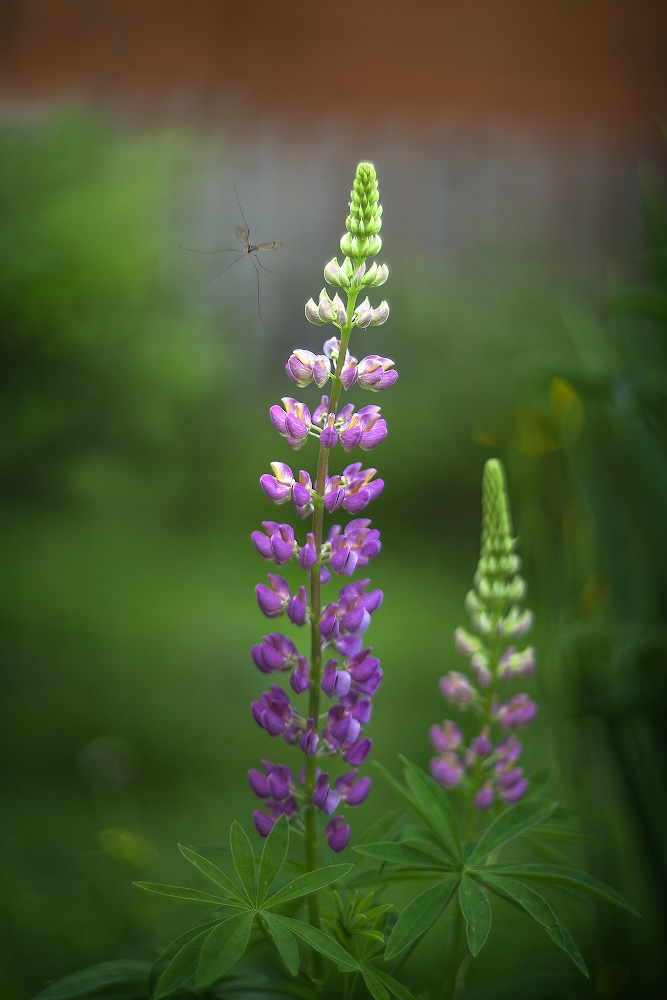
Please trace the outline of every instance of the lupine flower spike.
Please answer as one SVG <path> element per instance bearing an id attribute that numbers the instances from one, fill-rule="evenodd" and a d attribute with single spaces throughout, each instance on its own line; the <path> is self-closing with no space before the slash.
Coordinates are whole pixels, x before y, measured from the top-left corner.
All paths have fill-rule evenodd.
<path id="1" fill-rule="evenodd" d="M 517 693 L 503 701 L 502 689 L 505 684 L 530 674 L 535 666 L 535 651 L 531 645 L 519 651 L 508 643 L 526 633 L 533 624 L 533 613 L 520 607 L 527 587 L 519 573 L 520 563 L 513 534 L 503 467 L 498 459 L 490 459 L 485 466 L 483 480 L 483 509 L 481 551 L 473 587 L 466 596 L 465 605 L 472 622 L 471 632 L 459 627 L 453 636 L 457 652 L 468 660 L 469 674 L 454 669 L 440 679 L 440 690 L 445 700 L 463 710 L 470 710 L 479 718 L 478 733 L 466 748 L 461 731 L 451 719 L 431 728 L 431 742 L 438 755 L 431 760 L 431 774 L 445 789 L 459 786 L 477 811 L 486 811 L 496 802 L 509 804 L 518 802 L 529 787 L 518 761 L 523 746 L 514 733 L 530 723 L 537 711 L 537 705 L 524 693 Z"/>
<path id="2" fill-rule="evenodd" d="M 351 331 L 384 324 L 390 315 L 386 300 L 372 305 L 368 295 L 389 278 L 387 266 L 366 262 L 380 251 L 381 208 L 374 166 L 364 162 L 357 168 L 342 245 L 343 262 L 334 257 L 324 268 L 324 279 L 335 291 L 332 297 L 325 289 L 305 304 L 306 319 L 315 326 L 332 325 L 335 329 L 319 353 L 297 347 L 286 363 L 287 376 L 299 389 L 328 387 L 316 405 L 286 395 L 269 410 L 272 425 L 289 446 L 307 456 L 309 439 L 318 440 L 318 451 L 300 472 L 277 460 L 259 482 L 267 498 L 280 505 L 292 500 L 300 517 L 313 516 L 303 536 L 289 524 L 265 520 L 251 538 L 259 554 L 280 568 L 295 558 L 308 579 L 294 594 L 283 577 L 269 572 L 268 582 L 256 585 L 258 607 L 269 620 L 285 616 L 295 625 L 310 625 L 310 650 L 300 652 L 293 638 L 273 631 L 252 648 L 252 659 L 262 674 L 289 673 L 290 693 L 274 682 L 252 705 L 252 717 L 271 738 L 283 737 L 302 757 L 298 782 L 286 766 L 262 761 L 263 772 L 253 768 L 247 774 L 252 789 L 265 805 L 253 813 L 256 828 L 265 838 L 282 815 L 304 835 L 307 870 L 315 866 L 315 812 L 331 817 L 322 834 L 332 851 L 339 852 L 347 845 L 351 831 L 342 814 L 331 816 L 340 805 L 359 806 L 369 794 L 371 779 L 358 773 L 370 750 L 372 741 L 363 733 L 371 717 L 371 701 L 382 680 L 382 669 L 370 646 L 362 646 L 362 638 L 382 600 L 382 591 L 371 589 L 368 578 L 347 583 L 327 601 L 321 594 L 332 573 L 348 578 L 363 568 L 381 551 L 380 535 L 368 518 L 358 516 L 382 491 L 384 484 L 374 468 L 364 468 L 361 461 L 342 460 L 347 452 L 373 450 L 387 436 L 387 425 L 377 404 L 339 406 L 341 391 L 355 388 L 375 392 L 389 388 L 398 378 L 392 359 L 370 353 L 359 361 L 349 351 Z M 323 517 L 336 511 L 353 515 L 346 525 L 334 524 L 324 533 Z M 337 759 L 352 770 L 329 778 Z M 505 723 L 526 708 L 518 704 L 504 714 Z M 301 710 L 292 699 L 305 698 Z M 322 711 L 322 698 L 330 702 Z"/>

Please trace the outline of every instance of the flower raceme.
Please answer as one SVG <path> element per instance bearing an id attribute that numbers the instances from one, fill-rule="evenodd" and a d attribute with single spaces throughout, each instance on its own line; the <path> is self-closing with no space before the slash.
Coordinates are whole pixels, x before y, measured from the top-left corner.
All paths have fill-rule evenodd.
<path id="1" fill-rule="evenodd" d="M 382 669 L 370 646 L 362 647 L 362 638 L 384 596 L 365 579 L 347 582 L 333 601 L 321 595 L 332 573 L 349 578 L 381 552 L 380 532 L 359 515 L 385 487 L 375 468 L 363 468 L 360 461 L 333 468 L 338 454 L 375 448 L 387 437 L 387 423 L 374 403 L 357 409 L 351 402 L 339 408 L 340 391 L 361 388 L 376 392 L 390 387 L 398 377 L 391 359 L 374 354 L 358 360 L 348 350 L 352 330 L 384 325 L 390 314 L 386 300 L 374 306 L 365 294 L 388 281 L 387 265 L 367 262 L 380 250 L 381 211 L 374 168 L 360 163 L 351 196 L 346 235 L 341 239 L 342 264 L 335 257 L 324 267 L 325 282 L 337 289 L 332 298 L 324 288 L 316 301 L 310 298 L 304 312 L 311 325 L 335 325 L 337 334 L 326 341 L 320 355 L 302 348 L 294 349 L 285 366 L 289 379 L 299 387 L 332 385 L 313 410 L 310 404 L 286 395 L 269 410 L 272 425 L 293 450 L 304 449 L 313 438 L 319 447 L 309 472 L 303 468 L 296 474 L 284 461 L 271 462 L 272 474 L 261 475 L 260 484 L 266 496 L 279 506 L 292 500 L 300 517 L 312 516 L 312 523 L 301 539 L 290 524 L 267 521 L 251 537 L 258 554 L 280 568 L 295 560 L 308 579 L 294 591 L 283 577 L 272 573 L 255 588 L 259 609 L 271 620 L 284 615 L 296 626 L 310 624 L 310 652 L 300 651 L 293 638 L 273 631 L 252 648 L 252 660 L 263 675 L 289 673 L 289 692 L 275 683 L 252 704 L 253 719 L 271 738 L 281 737 L 303 756 L 298 783 L 287 765 L 262 762 L 262 771 L 252 768 L 248 775 L 252 789 L 264 802 L 264 809 L 253 813 L 256 829 L 265 837 L 282 815 L 305 836 L 307 860 L 314 858 L 314 811 L 319 810 L 332 817 L 323 832 L 330 848 L 337 853 L 347 845 L 351 831 L 343 816 L 333 814 L 341 803 L 351 807 L 360 805 L 370 792 L 371 780 L 357 771 L 369 754 L 372 741 L 364 733 L 372 714 L 372 699 L 382 681 Z M 325 755 L 331 766 L 337 758 L 352 769 L 334 779 L 317 765 Z M 354 516 L 346 525 L 323 526 L 324 517 L 340 510 Z M 308 697 L 308 706 L 300 713 L 290 699 Z M 322 713 L 320 703 L 325 697 L 333 703 Z"/>

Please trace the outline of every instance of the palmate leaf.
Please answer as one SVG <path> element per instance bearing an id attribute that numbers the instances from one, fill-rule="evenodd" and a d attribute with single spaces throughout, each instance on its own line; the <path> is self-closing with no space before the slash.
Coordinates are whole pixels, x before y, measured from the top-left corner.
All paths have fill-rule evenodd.
<path id="1" fill-rule="evenodd" d="M 98 991 L 112 986 L 135 985 L 148 989 L 148 978 L 151 968 L 150 963 L 144 961 L 125 959 L 104 962 L 70 974 L 52 983 L 38 994 L 33 1000 L 71 1000 L 75 998 L 88 996 Z"/>
<path id="2" fill-rule="evenodd" d="M 450 834 L 447 815 L 441 808 L 438 800 L 428 788 L 418 781 L 415 775 L 411 775 L 413 784 L 409 789 L 405 789 L 380 763 L 374 762 L 385 778 L 397 794 L 423 821 L 434 833 L 438 839 L 440 845 L 452 858 L 454 862 L 461 861 L 462 855 L 460 847 Z"/>
<path id="3" fill-rule="evenodd" d="M 469 874 L 464 873 L 461 878 L 459 889 L 459 903 L 467 925 L 467 939 L 472 954 L 475 958 L 487 939 L 491 924 L 492 917 L 491 910 L 488 900 L 478 883 Z"/>
<path id="4" fill-rule="evenodd" d="M 232 903 L 229 899 L 216 896 L 190 888 L 139 881 L 135 881 L 134 884 L 142 888 L 155 893 L 166 896 L 185 900 L 205 903 L 223 907 L 234 908 L 238 908 L 238 904 Z"/>
<path id="5" fill-rule="evenodd" d="M 282 868 L 287 852 L 289 844 L 289 829 L 287 817 L 283 814 L 276 822 L 265 841 L 260 863 L 258 881 L 258 892 L 257 903 L 261 905 L 269 888 Z"/>
<path id="6" fill-rule="evenodd" d="M 279 920 L 272 913 L 265 913 L 264 916 L 268 924 L 270 931 L 279 953 L 289 972 L 294 976 L 298 972 L 299 964 L 299 955 L 297 943 L 291 931 Z"/>
<path id="7" fill-rule="evenodd" d="M 378 860 L 420 868 L 432 869 L 437 876 L 446 871 L 451 871 L 451 867 L 433 855 L 404 843 L 390 842 L 380 842 L 371 844 L 357 846 L 352 849 L 358 853 Z"/>
<path id="8" fill-rule="evenodd" d="M 387 962 L 396 957 L 415 940 L 427 931 L 448 903 L 458 881 L 458 875 L 448 875 L 436 885 L 429 888 L 413 899 L 400 914 L 387 943 L 384 957 Z"/>
<path id="9" fill-rule="evenodd" d="M 491 822 L 484 832 L 467 861 L 467 867 L 471 869 L 488 855 L 519 835 L 541 823 L 551 815 L 557 807 L 558 803 L 546 800 L 531 799 L 506 809 Z"/>
<path id="10" fill-rule="evenodd" d="M 228 918 L 211 930 L 203 943 L 198 967 L 196 971 L 195 982 L 198 988 L 205 988 L 213 984 L 232 968 L 241 957 L 246 949 L 256 911 L 246 911 Z"/>
<path id="11" fill-rule="evenodd" d="M 351 864 L 341 864 L 326 867 L 298 876 L 266 900 L 263 907 L 272 907 L 308 894 L 331 884 L 343 877 L 355 866 Z"/>
<path id="12" fill-rule="evenodd" d="M 398 755 L 412 776 L 429 792 L 438 805 L 445 819 L 445 825 L 440 827 L 439 833 L 447 845 L 448 851 L 456 861 L 463 861 L 463 849 L 457 821 L 447 794 L 441 786 L 426 772 L 403 755 Z"/>
<path id="13" fill-rule="evenodd" d="M 493 875 L 516 877 L 522 879 L 532 879 L 544 882 L 553 886 L 576 890 L 614 904 L 638 917 L 642 916 L 620 894 L 595 877 L 578 869 L 559 865 L 545 864 L 538 862 L 509 862 L 490 865 L 477 871 L 480 876 Z"/>
<path id="14" fill-rule="evenodd" d="M 154 1000 L 160 1000 L 188 982 L 195 974 L 199 964 L 201 950 L 212 928 L 208 927 L 192 937 L 174 954 L 162 973 L 152 996 Z"/>
<path id="15" fill-rule="evenodd" d="M 339 944 L 325 932 L 304 922 L 297 919 L 276 914 L 272 914 L 273 920 L 278 922 L 319 952 L 337 963 L 339 967 L 346 971 L 359 970 L 360 966 L 354 958 Z"/>
<path id="16" fill-rule="evenodd" d="M 150 996 L 153 997 L 158 983 L 175 956 L 192 940 L 202 933 L 206 933 L 220 921 L 214 920 L 190 929 L 181 935 L 163 950 L 151 968 L 148 983 Z"/>
<path id="17" fill-rule="evenodd" d="M 179 843 L 178 848 L 185 858 L 216 884 L 227 892 L 240 903 L 242 903 L 242 892 L 234 882 L 212 862 Z"/>
<path id="18" fill-rule="evenodd" d="M 249 901 L 253 904 L 256 900 L 255 879 L 255 862 L 251 843 L 244 829 L 238 822 L 234 820 L 230 832 L 230 844 L 235 867 Z"/>

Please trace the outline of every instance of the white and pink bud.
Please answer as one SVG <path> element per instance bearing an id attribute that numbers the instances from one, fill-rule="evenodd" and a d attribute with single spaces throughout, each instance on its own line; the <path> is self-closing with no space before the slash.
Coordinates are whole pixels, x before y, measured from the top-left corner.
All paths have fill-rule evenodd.
<path id="1" fill-rule="evenodd" d="M 463 629 L 459 627 L 454 631 L 454 640 L 456 649 L 459 654 L 463 656 L 471 656 L 475 653 L 485 648 L 480 640 Z"/>
<path id="2" fill-rule="evenodd" d="M 333 321 L 337 326 L 341 328 L 347 324 L 347 315 L 345 307 L 337 293 L 332 301 Z"/>
<path id="3" fill-rule="evenodd" d="M 320 293 L 318 308 L 318 313 L 321 323 L 330 323 L 334 321 L 335 317 L 335 311 L 333 306 L 333 302 L 329 297 L 325 289 L 322 289 Z"/>
<path id="4" fill-rule="evenodd" d="M 389 274 L 388 265 L 384 264 L 377 267 L 377 272 L 372 283 L 374 287 L 379 287 L 387 281 Z M 371 283 L 367 280 L 367 284 Z"/>
<path id="5" fill-rule="evenodd" d="M 389 307 L 387 302 L 384 299 L 377 308 L 372 310 L 371 319 L 370 323 L 374 326 L 381 325 L 385 323 L 389 316 Z"/>
<path id="6" fill-rule="evenodd" d="M 354 317 L 354 321 L 357 326 L 363 329 L 369 326 L 372 320 L 372 309 L 367 297 L 355 310 Z"/>
<path id="7" fill-rule="evenodd" d="M 313 301 L 312 296 L 305 305 L 305 315 L 308 321 L 314 325 L 323 325 L 324 321 L 320 318 L 317 304 Z"/>
<path id="8" fill-rule="evenodd" d="M 341 284 L 340 278 L 341 274 L 341 269 L 335 256 L 324 268 L 324 277 L 328 284 L 335 286 L 340 286 Z"/>

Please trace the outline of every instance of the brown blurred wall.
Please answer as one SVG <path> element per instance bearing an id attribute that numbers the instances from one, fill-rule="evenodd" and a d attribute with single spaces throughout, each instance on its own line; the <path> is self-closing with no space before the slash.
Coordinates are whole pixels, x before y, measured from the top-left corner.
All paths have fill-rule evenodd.
<path id="1" fill-rule="evenodd" d="M 421 126 L 447 118 L 470 122 L 485 120 L 538 121 L 567 130 L 594 125 L 612 133 L 647 132 L 667 110 L 667 1 L 661 0 L 389 0 L 383 3 L 318 3 L 311 0 L 0 0 L 1 71 L 0 94 L 11 105 L 73 96 L 154 111 L 177 108 L 191 115 L 206 115 L 223 107 L 241 109 L 245 115 L 286 114 L 297 120 L 344 119 L 352 125 L 368 122 L 368 112 Z"/>

